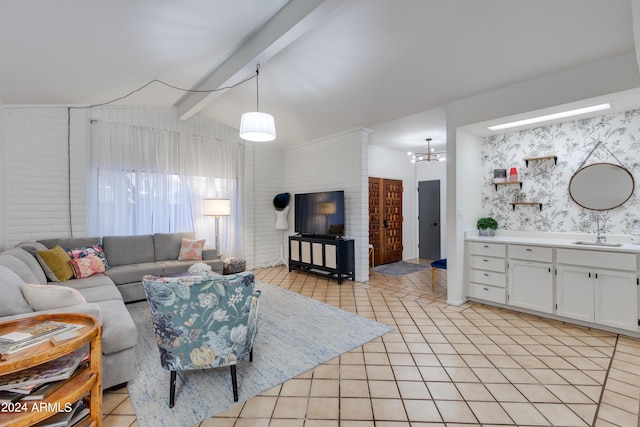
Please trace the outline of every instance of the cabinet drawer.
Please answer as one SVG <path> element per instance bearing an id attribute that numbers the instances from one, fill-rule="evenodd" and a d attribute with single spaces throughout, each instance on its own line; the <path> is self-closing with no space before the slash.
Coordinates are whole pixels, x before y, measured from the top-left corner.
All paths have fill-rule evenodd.
<path id="1" fill-rule="evenodd" d="M 469 242 L 469 253 L 475 255 L 483 255 L 497 257 L 506 257 L 506 246 L 503 244 L 490 243 L 478 242 Z"/>
<path id="2" fill-rule="evenodd" d="M 636 271 L 636 255 L 629 253 L 620 253 L 586 250 L 562 249 L 557 249 L 556 255 L 558 264 L 568 264 L 599 268 L 615 269 L 619 270 Z"/>
<path id="3" fill-rule="evenodd" d="M 518 259 L 531 261 L 546 262 L 552 262 L 553 254 L 553 249 L 548 247 L 531 246 L 517 245 L 508 245 L 508 254 L 509 258 L 514 259 Z"/>
<path id="4" fill-rule="evenodd" d="M 496 286 L 504 288 L 506 285 L 506 275 L 503 273 L 499 273 L 481 270 L 471 269 L 470 272 L 470 281 L 483 284 Z"/>
<path id="5" fill-rule="evenodd" d="M 506 303 L 506 290 L 503 288 L 494 287 L 475 283 L 470 284 L 469 296 L 480 299 L 504 304 Z"/>
<path id="6" fill-rule="evenodd" d="M 496 258 L 484 256 L 475 255 L 471 255 L 469 262 L 470 267 L 474 269 L 485 270 L 493 271 L 503 273 L 506 271 L 505 260 L 504 258 Z"/>

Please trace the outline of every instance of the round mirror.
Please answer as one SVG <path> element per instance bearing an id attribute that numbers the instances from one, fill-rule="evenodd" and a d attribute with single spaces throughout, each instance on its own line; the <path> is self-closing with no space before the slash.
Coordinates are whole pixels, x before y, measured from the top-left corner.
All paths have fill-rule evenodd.
<path id="1" fill-rule="evenodd" d="M 621 166 L 609 163 L 596 163 L 583 167 L 574 173 L 569 184 L 569 192 L 572 199 L 579 205 L 584 208 L 592 210 L 608 210 L 621 206 L 632 196 L 635 186 L 633 177 L 630 172 Z"/>

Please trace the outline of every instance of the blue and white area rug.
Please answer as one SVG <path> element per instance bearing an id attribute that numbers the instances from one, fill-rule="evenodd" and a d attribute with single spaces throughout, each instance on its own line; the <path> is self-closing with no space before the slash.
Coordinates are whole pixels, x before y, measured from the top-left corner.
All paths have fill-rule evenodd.
<path id="1" fill-rule="evenodd" d="M 224 411 L 334 358 L 393 330 L 391 327 L 263 282 L 256 282 L 256 288 L 261 290 L 259 322 L 259 332 L 256 338 L 253 362 L 243 362 L 237 366 L 239 402 L 233 402 L 230 373 L 229 367 L 197 371 L 179 372 L 176 384 L 176 400 L 174 408 L 169 408 L 169 372 L 161 367 L 148 306 L 146 301 L 126 305 L 137 326 L 139 336 L 136 351 L 137 378 L 129 383 L 128 389 L 138 423 L 142 427 L 161 427 L 190 426 Z"/>
<path id="2" fill-rule="evenodd" d="M 419 264 L 402 261 L 397 262 L 376 266 L 374 269 L 375 272 L 394 276 L 400 276 L 409 274 L 417 272 L 431 267 L 428 265 Z"/>

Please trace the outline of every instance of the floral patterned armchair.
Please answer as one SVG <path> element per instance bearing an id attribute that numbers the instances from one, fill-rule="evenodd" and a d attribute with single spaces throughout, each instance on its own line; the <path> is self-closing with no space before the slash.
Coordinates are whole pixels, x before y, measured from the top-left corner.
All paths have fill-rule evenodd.
<path id="1" fill-rule="evenodd" d="M 236 372 L 236 364 L 247 359 L 252 360 L 253 343 L 257 332 L 258 311 L 260 291 L 254 291 L 255 279 L 253 272 L 244 272 L 226 276 L 214 275 L 192 276 L 177 278 L 166 278 L 147 275 L 143 277 L 143 285 L 150 308 L 157 343 L 159 348 L 162 367 L 170 371 L 170 407 L 174 407 L 176 371 L 183 370 L 190 370 L 230 366 L 234 399 L 238 402 L 238 394 Z"/>

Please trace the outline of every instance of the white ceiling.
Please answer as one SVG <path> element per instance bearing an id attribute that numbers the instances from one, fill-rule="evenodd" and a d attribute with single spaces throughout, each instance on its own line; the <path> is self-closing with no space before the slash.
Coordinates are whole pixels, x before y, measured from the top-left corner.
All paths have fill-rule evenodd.
<path id="1" fill-rule="evenodd" d="M 324 0 L 209 0 L 3 0 L 0 6 L 0 102 L 7 104 L 95 104 L 118 98 L 155 78 L 186 88 L 212 89 L 248 78 L 260 61 L 260 110 L 275 115 L 278 135 L 277 144 L 286 148 L 359 127 L 373 128 L 372 143 L 405 151 L 424 149 L 426 137 L 433 138 L 433 147 L 442 151 L 445 141 L 445 104 L 558 71 L 635 51 L 631 0 Z M 255 80 L 206 98 L 191 110 L 237 128 L 241 113 L 255 109 Z M 182 113 L 188 97 L 181 92 L 155 83 L 116 104 L 126 105 L 176 105 Z"/>

